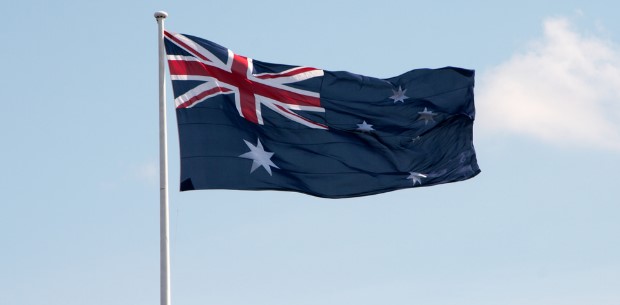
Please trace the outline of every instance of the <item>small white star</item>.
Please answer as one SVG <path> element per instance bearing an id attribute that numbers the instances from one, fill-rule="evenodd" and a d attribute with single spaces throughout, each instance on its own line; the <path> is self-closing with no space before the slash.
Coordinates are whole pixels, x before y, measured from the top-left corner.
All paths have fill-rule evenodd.
<path id="1" fill-rule="evenodd" d="M 270 159 L 274 154 L 273 152 L 269 152 L 265 151 L 262 144 L 258 138 L 256 147 L 249 142 L 245 140 L 244 141 L 250 150 L 250 151 L 246 153 L 239 156 L 240 157 L 253 160 L 252 167 L 250 173 L 254 172 L 257 168 L 261 166 L 271 175 L 272 175 L 271 167 L 280 168 L 274 164 Z"/>
<path id="2" fill-rule="evenodd" d="M 369 124 L 364 120 L 361 124 L 355 124 L 358 126 L 357 130 L 364 132 L 369 132 L 374 131 L 373 125 Z"/>
<path id="3" fill-rule="evenodd" d="M 394 90 L 391 91 L 393 91 L 393 95 L 389 98 L 394 100 L 394 103 L 401 102 L 405 103 L 404 102 L 405 99 L 409 98 L 409 97 L 405 95 L 407 89 L 403 90 L 402 89 L 400 85 L 398 88 L 398 91 Z"/>
<path id="4" fill-rule="evenodd" d="M 416 184 L 417 183 L 421 185 L 421 178 L 427 178 L 427 175 L 415 172 L 410 172 L 410 175 L 405 179 L 411 179 L 414 187 Z"/>
<path id="5" fill-rule="evenodd" d="M 427 125 L 429 121 L 434 122 L 434 116 L 438 115 L 437 114 L 432 112 L 433 111 L 428 111 L 426 107 L 425 106 L 424 111 L 417 113 L 421 116 L 417 119 L 419 120 L 423 120 L 425 121 L 425 125 Z"/>

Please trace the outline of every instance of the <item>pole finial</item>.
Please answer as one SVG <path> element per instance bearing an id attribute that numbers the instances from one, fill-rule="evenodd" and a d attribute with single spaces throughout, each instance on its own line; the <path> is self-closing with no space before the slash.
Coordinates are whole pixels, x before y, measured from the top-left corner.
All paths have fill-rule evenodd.
<path id="1" fill-rule="evenodd" d="M 154 17 L 157 19 L 161 19 L 160 18 L 164 19 L 169 15 L 164 11 L 158 11 L 154 13 Z"/>

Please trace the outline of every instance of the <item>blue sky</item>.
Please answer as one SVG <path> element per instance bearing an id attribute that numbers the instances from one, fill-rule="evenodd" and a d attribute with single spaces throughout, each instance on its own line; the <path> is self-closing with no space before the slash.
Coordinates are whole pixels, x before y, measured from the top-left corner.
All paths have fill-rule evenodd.
<path id="1" fill-rule="evenodd" d="M 241 54 L 265 61 L 348 71 L 378 77 L 392 77 L 412 68 L 458 66 L 477 70 L 475 144 L 482 173 L 470 181 L 353 199 L 325 200 L 294 193 L 217 191 L 177 192 L 178 152 L 172 99 L 169 94 L 172 264 L 172 304 L 325 304 L 457 304 L 600 305 L 620 303 L 620 215 L 618 176 L 620 165 L 620 37 L 617 5 L 607 1 L 507 1 L 492 3 L 481 1 L 287 1 L 243 1 L 216 3 L 199 1 L 103 2 L 67 1 L 16 1 L 4 14 L 1 85 L 0 133 L 2 140 L 0 184 L 3 194 L 0 222 L 0 304 L 157 304 L 159 300 L 157 53 L 155 10 L 167 10 L 166 29 L 211 39 Z"/>

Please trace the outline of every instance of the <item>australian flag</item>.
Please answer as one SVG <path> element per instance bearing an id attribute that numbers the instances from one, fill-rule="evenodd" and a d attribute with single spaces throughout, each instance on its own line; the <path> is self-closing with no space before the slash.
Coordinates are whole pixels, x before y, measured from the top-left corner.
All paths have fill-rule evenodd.
<path id="1" fill-rule="evenodd" d="M 214 189 L 295 191 L 319 197 L 338 198 L 369 195 L 400 189 L 441 184 L 469 179 L 480 172 L 474 151 L 472 131 L 474 119 L 474 71 L 460 68 L 417 69 L 389 79 L 381 79 L 339 71 L 329 71 L 308 67 L 267 63 L 239 55 L 224 47 L 204 39 L 188 35 L 165 32 L 165 45 L 174 94 L 179 133 L 181 160 L 181 190 Z"/>

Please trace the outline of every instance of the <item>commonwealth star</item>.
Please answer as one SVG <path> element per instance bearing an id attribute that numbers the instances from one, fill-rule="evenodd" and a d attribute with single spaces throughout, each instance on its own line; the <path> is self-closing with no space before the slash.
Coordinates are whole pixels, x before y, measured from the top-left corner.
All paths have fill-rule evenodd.
<path id="1" fill-rule="evenodd" d="M 250 151 L 246 153 L 239 156 L 240 157 L 253 160 L 252 167 L 250 173 L 254 172 L 257 168 L 262 166 L 271 176 L 272 174 L 271 167 L 280 168 L 269 159 L 275 154 L 273 152 L 269 152 L 265 151 L 262 144 L 258 138 L 256 146 L 245 140 L 244 141 L 250 150 Z"/>

